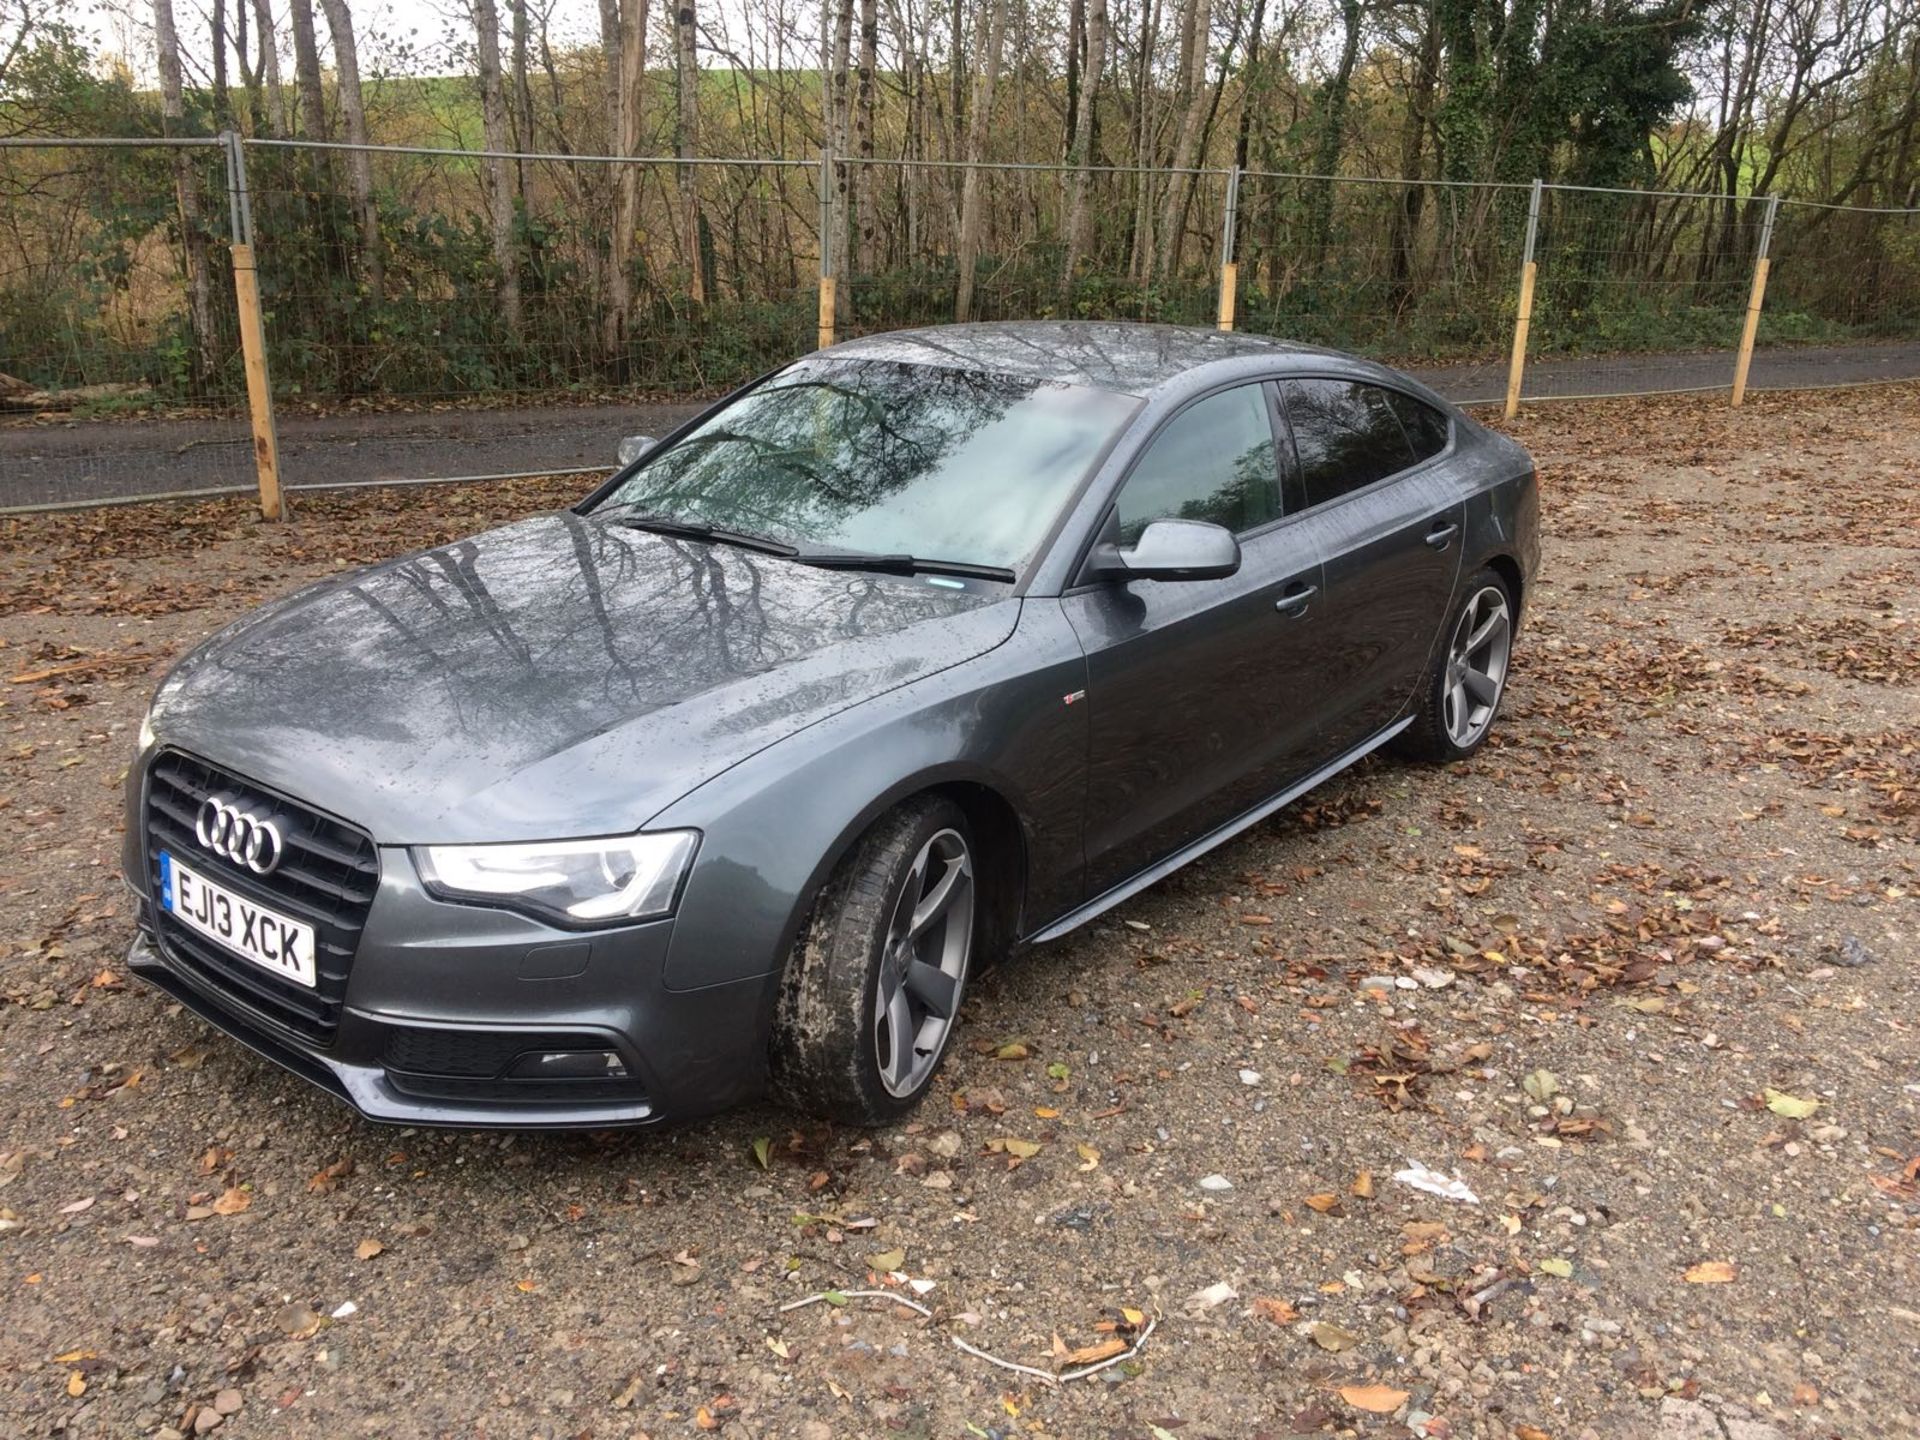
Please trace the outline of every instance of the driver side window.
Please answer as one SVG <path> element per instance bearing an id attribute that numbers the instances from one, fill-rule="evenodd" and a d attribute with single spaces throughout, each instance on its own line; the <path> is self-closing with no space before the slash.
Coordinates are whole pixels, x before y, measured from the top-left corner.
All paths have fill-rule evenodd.
<path id="1" fill-rule="evenodd" d="M 1133 546 L 1149 523 L 1162 519 L 1210 520 L 1239 535 L 1279 517 L 1275 444 L 1263 384 L 1254 382 L 1207 397 L 1179 413 L 1159 431 L 1128 478 L 1116 501 L 1121 545 Z"/>

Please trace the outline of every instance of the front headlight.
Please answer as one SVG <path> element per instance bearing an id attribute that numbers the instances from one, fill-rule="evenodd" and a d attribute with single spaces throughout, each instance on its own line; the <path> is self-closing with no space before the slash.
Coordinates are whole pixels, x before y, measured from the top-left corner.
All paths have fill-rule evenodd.
<path id="1" fill-rule="evenodd" d="M 697 831 L 673 831 L 577 841 L 418 847 L 412 852 L 427 890 L 439 898 L 500 904 L 568 925 L 590 925 L 669 915 L 700 838 Z"/>

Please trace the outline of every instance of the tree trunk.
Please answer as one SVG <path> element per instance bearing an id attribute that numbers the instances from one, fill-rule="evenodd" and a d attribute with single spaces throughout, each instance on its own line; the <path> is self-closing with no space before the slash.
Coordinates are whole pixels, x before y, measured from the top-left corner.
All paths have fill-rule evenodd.
<path id="1" fill-rule="evenodd" d="M 1087 197 L 1092 159 L 1095 122 L 1101 80 L 1104 73 L 1108 23 L 1106 0 L 1086 0 L 1085 28 L 1086 57 L 1069 158 L 1074 169 L 1069 206 L 1064 260 L 1061 278 L 1061 298 L 1063 306 L 1069 302 L 1076 271 L 1085 242 L 1087 215 Z"/>
<path id="2" fill-rule="evenodd" d="M 1161 0 L 1142 0 L 1139 39 L 1136 49 L 1134 162 L 1141 169 L 1136 173 L 1129 241 L 1129 276 L 1140 281 L 1149 278 L 1148 266 L 1152 249 L 1152 175 L 1149 170 L 1157 157 L 1157 146 L 1153 144 L 1152 113 L 1153 59 L 1162 11 Z"/>
<path id="3" fill-rule="evenodd" d="M 836 162 L 832 176 L 832 231 L 828 241 L 832 246 L 832 271 L 841 281 L 836 293 L 836 307 L 842 320 L 849 314 L 850 299 L 847 269 L 851 228 L 852 166 L 843 162 L 851 152 L 851 90 L 849 73 L 852 41 L 853 0 L 834 0 L 831 13 L 832 25 L 825 102 L 828 108 L 827 135 Z"/>
<path id="4" fill-rule="evenodd" d="M 269 133 L 272 138 L 286 138 L 288 131 L 288 116 L 282 84 L 275 29 L 269 0 L 253 0 L 253 5 Z"/>
<path id="5" fill-rule="evenodd" d="M 998 72 L 1000 68 L 1008 9 L 1013 0 L 992 0 L 991 13 L 977 35 L 979 43 L 975 67 L 975 81 L 968 131 L 957 250 L 958 277 L 955 314 L 956 322 L 966 322 L 973 307 L 974 275 L 980 240 L 981 214 L 980 173 L 977 167 L 984 154 Z"/>
<path id="6" fill-rule="evenodd" d="M 302 125 L 307 139 L 325 142 L 329 137 L 311 0 L 290 0 L 289 14 L 294 43 L 296 76 Z"/>
<path id="7" fill-rule="evenodd" d="M 195 379 L 205 380 L 215 364 L 207 242 L 202 215 L 202 207 L 192 163 L 193 152 L 183 146 L 173 151 L 177 201 L 180 217 L 190 324 L 195 342 Z M 171 0 L 154 0 L 156 44 L 162 103 L 162 131 L 165 136 L 178 136 L 184 132 L 184 108 L 179 46 Z"/>
<path id="8" fill-rule="evenodd" d="M 1321 96 L 1321 113 L 1313 169 L 1318 176 L 1336 176 L 1344 146 L 1346 114 L 1360 37 L 1360 0 L 1342 0 L 1342 46 L 1336 67 Z M 1336 184 L 1331 178 L 1312 185 L 1309 227 L 1310 252 L 1316 271 L 1323 261 L 1328 243 Z"/>
<path id="9" fill-rule="evenodd" d="M 507 162 L 496 155 L 483 161 L 483 175 L 490 220 L 493 256 L 498 276 L 498 297 L 507 330 L 517 336 L 521 327 L 520 288 L 514 242 L 514 206 Z M 510 150 L 506 104 L 502 77 L 498 13 L 494 0 L 473 0 L 472 12 L 476 31 L 484 148 L 491 153 Z"/>
<path id="10" fill-rule="evenodd" d="M 871 161 L 876 153 L 875 106 L 877 39 L 876 0 L 860 0 L 854 114 L 855 150 L 862 160 Z M 858 274 L 873 273 L 876 236 L 875 175 L 872 165 L 861 165 L 854 183 L 855 245 L 855 266 Z"/>
<path id="11" fill-rule="evenodd" d="M 1184 108 L 1171 163 L 1172 168 L 1157 230 L 1161 249 L 1158 265 L 1148 267 L 1150 273 L 1156 269 L 1163 279 L 1179 249 L 1175 231 L 1185 213 L 1193 176 L 1181 173 L 1195 166 L 1202 130 L 1209 108 L 1209 93 L 1206 82 L 1211 12 L 1209 0 L 1187 0 L 1188 8 L 1183 23 L 1181 93 Z"/>
<path id="12" fill-rule="evenodd" d="M 350 144 L 361 146 L 370 144 L 357 57 L 357 47 L 347 0 L 321 0 L 333 44 L 337 87 L 345 135 Z M 348 153 L 348 175 L 367 293 L 378 300 L 384 293 L 383 257 L 377 210 L 374 202 L 371 157 L 367 151 L 357 150 Z"/>
<path id="13" fill-rule="evenodd" d="M 232 123 L 227 59 L 226 0 L 213 0 L 210 19 L 212 54 L 212 108 L 216 123 L 224 128 Z"/>
<path id="14" fill-rule="evenodd" d="M 523 152 L 534 150 L 531 92 L 528 73 L 529 41 L 527 0 L 510 0 L 513 127 L 513 148 Z M 516 193 L 524 206 L 526 190 L 526 161 L 516 161 Z"/>
<path id="15" fill-rule="evenodd" d="M 698 75 L 695 42 L 696 37 L 695 0 L 678 0 L 674 14 L 677 101 L 676 152 L 683 161 L 694 156 L 698 147 Z M 677 179 L 680 200 L 682 247 L 691 277 L 691 298 L 695 305 L 705 304 L 709 286 L 702 255 L 699 199 L 695 166 L 679 165 Z"/>
<path id="16" fill-rule="evenodd" d="M 1440 58 L 1440 32 L 1437 12 L 1429 4 L 1424 13 L 1420 51 L 1415 59 L 1416 72 L 1402 125 L 1400 167 L 1405 186 L 1394 214 L 1390 242 L 1392 273 L 1397 293 L 1403 297 L 1411 294 L 1420 224 L 1426 201 L 1424 140 L 1430 117 Z"/>

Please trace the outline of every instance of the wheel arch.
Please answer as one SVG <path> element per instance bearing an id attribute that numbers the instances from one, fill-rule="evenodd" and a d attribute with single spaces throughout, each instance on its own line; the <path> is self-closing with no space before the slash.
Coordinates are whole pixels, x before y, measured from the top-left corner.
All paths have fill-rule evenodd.
<path id="1" fill-rule="evenodd" d="M 1032 847 L 1018 809 L 993 777 L 955 766 L 902 778 L 857 812 L 822 853 L 789 915 L 782 939 L 778 968 L 784 970 L 791 958 L 792 949 L 829 877 L 881 817 L 918 797 L 931 796 L 947 799 L 961 810 L 972 833 L 980 892 L 985 901 L 984 928 L 977 955 L 992 958 L 1004 953 L 1018 937 L 1026 906 Z"/>

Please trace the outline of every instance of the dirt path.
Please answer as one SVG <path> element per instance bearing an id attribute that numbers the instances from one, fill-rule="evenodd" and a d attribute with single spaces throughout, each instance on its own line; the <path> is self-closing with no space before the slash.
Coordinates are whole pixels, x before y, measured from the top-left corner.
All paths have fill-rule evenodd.
<path id="1" fill-rule="evenodd" d="M 397 479 L 600 470 L 610 466 L 620 437 L 632 433 L 665 434 L 701 408 L 691 404 L 557 405 L 478 410 L 455 409 L 317 416 L 283 413 L 277 423 L 284 475 L 291 486 L 326 486 Z M 224 488 L 242 491 L 254 487 L 250 436 L 243 418 L 0 424 L 0 508 Z M 1527 370 L 1528 397 L 1693 389 L 1731 384 L 1732 358 L 1723 352 L 1537 360 Z M 1920 343 L 1846 347 L 1800 347 L 1760 352 L 1755 361 L 1751 384 L 1761 390 L 1920 377 Z M 1499 401 L 1505 394 L 1505 364 L 1416 367 L 1411 371 L 1460 404 Z"/>
<path id="2" fill-rule="evenodd" d="M 129 912 L 117 884 L 118 777 L 156 667 L 213 626 L 303 579 L 550 503 L 563 487 L 515 485 L 315 498 L 292 527 L 256 526 L 235 501 L 0 522 L 0 678 L 77 665 L 50 679 L 0 685 L 0 1015 L 0 1434 L 171 1435 L 214 1422 L 225 1435 L 936 1437 L 1488 1436 L 1498 1440 L 1803 1440 L 1920 1434 L 1920 531 L 1920 388 L 1758 400 L 1734 422 L 1720 399 L 1541 408 L 1520 426 L 1543 466 L 1548 548 L 1501 730 L 1473 763 L 1444 771 L 1371 763 L 1082 932 L 985 980 L 968 999 L 962 1048 L 917 1122 L 872 1134 L 826 1131 L 765 1107 L 666 1134 L 554 1138 L 399 1131 L 369 1126 L 123 978 Z M 1156 1324 L 1137 1357 L 1058 1388 L 961 1353 L 949 1336 L 1036 1368 Z M 781 1309 L 813 1292 L 879 1286 L 919 1297 L 936 1318 L 866 1301 Z M 1441 1199 L 1393 1178 L 1413 1160 L 1461 1178 L 1480 1203 Z"/>

